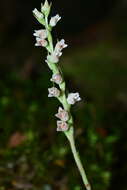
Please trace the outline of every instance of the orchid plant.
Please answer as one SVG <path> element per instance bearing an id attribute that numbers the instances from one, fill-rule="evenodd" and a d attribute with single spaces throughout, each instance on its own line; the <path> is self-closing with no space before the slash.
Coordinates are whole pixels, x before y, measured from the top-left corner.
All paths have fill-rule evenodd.
<path id="1" fill-rule="evenodd" d="M 57 15 L 50 18 L 49 19 L 49 15 L 51 10 L 51 4 L 46 0 L 45 0 L 44 5 L 42 2 L 41 7 L 41 11 L 39 11 L 35 8 L 33 11 L 34 16 L 43 27 L 43 29 L 37 30 L 36 29 L 33 35 L 36 37 L 36 41 L 35 46 L 38 46 L 46 48 L 47 52 L 47 57 L 45 61 L 52 72 L 51 82 L 54 83 L 52 87 L 48 88 L 48 97 L 54 97 L 58 99 L 62 105 L 62 106 L 58 108 L 58 113 L 54 115 L 60 120 L 57 120 L 57 131 L 62 132 L 64 133 L 68 140 L 74 157 L 76 163 L 82 178 L 84 184 L 87 190 L 91 190 L 91 188 L 90 183 L 89 183 L 84 169 L 78 153 L 76 149 L 74 135 L 74 125 L 73 118 L 71 114 L 71 106 L 75 104 L 77 102 L 81 100 L 80 96 L 78 92 L 74 93 L 71 93 L 67 94 L 66 91 L 66 84 L 64 79 L 63 74 L 60 68 L 59 62 L 60 58 L 62 55 L 62 50 L 67 47 L 67 44 L 66 44 L 64 39 L 62 39 L 56 43 L 55 48 L 54 45 L 52 35 L 51 33 L 53 29 L 61 18 L 57 13 Z"/>

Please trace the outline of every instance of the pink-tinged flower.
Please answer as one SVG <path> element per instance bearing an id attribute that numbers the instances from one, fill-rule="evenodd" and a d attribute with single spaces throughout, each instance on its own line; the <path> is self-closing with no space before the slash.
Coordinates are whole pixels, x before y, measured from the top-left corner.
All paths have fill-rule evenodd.
<path id="1" fill-rule="evenodd" d="M 68 130 L 69 128 L 67 123 L 63 121 L 57 121 L 57 131 L 62 131 L 63 132 Z"/>
<path id="2" fill-rule="evenodd" d="M 59 41 L 58 41 L 55 47 L 55 52 L 58 53 L 62 51 L 62 50 L 68 46 L 69 45 L 65 44 L 65 40 L 63 39 Z"/>
<path id="3" fill-rule="evenodd" d="M 43 19 L 44 17 L 42 13 L 40 12 L 35 8 L 33 11 L 33 14 L 39 19 Z"/>
<path id="4" fill-rule="evenodd" d="M 63 121 L 65 121 L 65 122 L 69 120 L 69 116 L 68 112 L 63 109 L 60 107 L 59 107 L 57 115 L 56 113 L 55 116 Z"/>
<path id="5" fill-rule="evenodd" d="M 52 54 L 48 55 L 47 58 L 46 62 L 54 63 L 58 63 L 59 62 L 59 58 L 62 54 L 62 52 L 61 52 L 63 48 L 66 48 L 67 46 L 67 44 L 65 44 L 65 40 L 63 39 L 58 42 L 57 43 L 54 50 Z"/>
<path id="6" fill-rule="evenodd" d="M 36 37 L 38 37 L 42 39 L 46 39 L 48 35 L 46 30 L 35 30 L 34 34 L 32 34 Z"/>
<path id="7" fill-rule="evenodd" d="M 81 100 L 79 93 L 70 93 L 67 98 L 67 100 L 68 104 L 72 104 L 72 105 Z"/>
<path id="8" fill-rule="evenodd" d="M 55 87 L 51 87 L 53 88 L 48 88 L 48 93 L 49 91 L 48 97 L 59 97 L 60 95 L 60 91 Z"/>
<path id="9" fill-rule="evenodd" d="M 56 83 L 57 84 L 61 84 L 63 80 L 61 75 L 58 73 L 57 74 L 53 74 L 51 80 L 51 81 Z"/>
<path id="10" fill-rule="evenodd" d="M 36 41 L 35 46 L 40 46 L 45 47 L 49 44 L 48 43 L 45 39 L 43 39 L 36 37 Z"/>
<path id="11" fill-rule="evenodd" d="M 52 17 L 51 16 L 50 22 L 50 26 L 54 27 L 55 25 L 56 27 L 57 22 L 62 18 L 57 14 L 56 16 Z"/>

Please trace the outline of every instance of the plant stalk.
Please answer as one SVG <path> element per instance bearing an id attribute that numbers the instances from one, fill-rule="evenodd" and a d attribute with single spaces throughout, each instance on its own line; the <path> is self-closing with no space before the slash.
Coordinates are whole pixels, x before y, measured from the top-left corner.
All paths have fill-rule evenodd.
<path id="1" fill-rule="evenodd" d="M 74 128 L 72 127 L 68 130 L 70 131 L 65 132 L 65 134 L 67 138 L 69 141 L 73 156 L 79 171 L 82 178 L 84 184 L 86 188 L 86 190 L 91 190 L 91 186 L 88 180 L 84 169 L 79 155 L 76 149 L 75 141 L 74 136 Z"/>

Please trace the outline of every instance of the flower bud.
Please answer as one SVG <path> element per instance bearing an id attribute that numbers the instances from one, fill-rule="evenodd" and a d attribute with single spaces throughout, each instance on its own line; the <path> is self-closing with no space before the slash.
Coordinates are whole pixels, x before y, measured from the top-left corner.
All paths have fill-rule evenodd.
<path id="1" fill-rule="evenodd" d="M 63 80 L 61 75 L 58 73 L 57 74 L 53 74 L 51 80 L 51 81 L 56 83 L 57 84 L 61 84 Z"/>
<path id="2" fill-rule="evenodd" d="M 49 4 L 47 0 L 45 0 L 44 6 L 42 3 L 41 6 L 41 12 L 44 14 L 46 14 L 44 15 L 48 17 L 49 14 L 51 9 L 51 4 Z"/>
<path id="3" fill-rule="evenodd" d="M 57 115 L 56 113 L 55 116 L 63 121 L 65 121 L 65 122 L 69 120 L 69 116 L 68 112 L 63 109 L 60 107 L 59 107 Z"/>
<path id="4" fill-rule="evenodd" d="M 51 27 L 52 27 L 56 26 L 57 22 L 62 18 L 57 14 L 56 16 L 52 17 L 51 16 L 50 22 L 51 23 L 49 23 Z"/>
<path id="5" fill-rule="evenodd" d="M 67 98 L 68 105 L 69 104 L 71 104 L 72 105 L 81 100 L 79 93 L 70 93 Z"/>
<path id="6" fill-rule="evenodd" d="M 57 121 L 57 131 L 62 131 L 63 132 L 68 130 L 68 128 L 69 128 L 67 123 L 63 121 Z"/>
<path id="7" fill-rule="evenodd" d="M 59 97 L 60 95 L 60 91 L 55 87 L 51 87 L 53 88 L 48 88 L 48 93 L 49 91 L 48 97 Z"/>

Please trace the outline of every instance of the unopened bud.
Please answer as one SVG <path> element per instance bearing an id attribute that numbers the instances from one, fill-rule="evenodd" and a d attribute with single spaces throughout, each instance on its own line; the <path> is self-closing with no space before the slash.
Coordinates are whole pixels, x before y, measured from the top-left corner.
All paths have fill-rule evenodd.
<path id="1" fill-rule="evenodd" d="M 49 14 L 51 9 L 51 4 L 49 4 L 47 0 L 45 0 L 44 6 L 42 3 L 41 6 L 41 12 L 47 16 L 47 18 Z"/>

